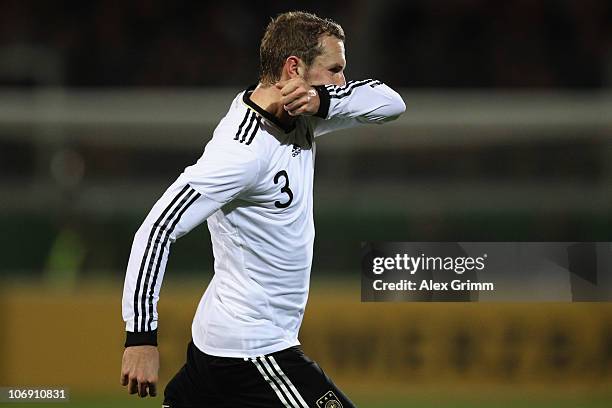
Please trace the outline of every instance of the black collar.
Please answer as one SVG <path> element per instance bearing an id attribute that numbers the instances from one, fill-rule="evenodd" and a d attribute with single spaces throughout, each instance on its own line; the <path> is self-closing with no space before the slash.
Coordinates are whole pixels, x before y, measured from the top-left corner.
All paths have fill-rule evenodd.
<path id="1" fill-rule="evenodd" d="M 286 125 L 281 123 L 279 119 L 256 104 L 250 99 L 250 95 L 257 85 L 250 85 L 245 91 L 243 95 L 243 102 L 253 109 L 263 117 L 271 122 L 281 129 L 286 133 L 292 132 L 295 128 L 295 121 L 290 125 Z"/>

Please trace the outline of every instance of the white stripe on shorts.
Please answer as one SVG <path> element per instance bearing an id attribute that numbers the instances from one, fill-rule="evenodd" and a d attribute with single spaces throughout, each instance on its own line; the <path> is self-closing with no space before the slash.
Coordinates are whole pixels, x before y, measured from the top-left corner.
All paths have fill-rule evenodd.
<path id="1" fill-rule="evenodd" d="M 270 355 L 268 358 L 277 372 L 289 387 L 297 398 L 301 405 L 301 408 L 308 408 L 307 404 L 297 389 L 292 383 L 287 376 L 282 370 L 276 361 L 274 357 Z"/>
<path id="2" fill-rule="evenodd" d="M 285 395 L 291 403 L 294 408 L 300 408 L 299 403 L 295 400 L 293 396 L 285 384 L 279 376 L 270 365 L 270 364 L 264 355 L 263 357 L 259 357 L 260 361 L 271 375 L 277 384 L 279 384 L 281 388 Z"/>
<path id="3" fill-rule="evenodd" d="M 295 406 L 288 403 L 280 389 L 278 387 L 274 380 L 269 377 L 260 363 L 256 358 L 251 358 L 250 361 L 252 361 L 262 375 L 265 381 L 269 384 L 281 401 L 286 408 L 296 408 Z"/>

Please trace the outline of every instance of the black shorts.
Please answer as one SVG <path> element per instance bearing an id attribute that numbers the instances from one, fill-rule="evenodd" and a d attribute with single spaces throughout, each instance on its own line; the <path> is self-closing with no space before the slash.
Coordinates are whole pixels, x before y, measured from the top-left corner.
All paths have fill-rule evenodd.
<path id="1" fill-rule="evenodd" d="M 164 391 L 164 407 L 173 408 L 270 408 L 274 407 L 287 408 L 353 408 L 354 404 L 335 386 L 331 380 L 316 363 L 305 355 L 297 346 L 256 358 L 233 358 L 213 356 L 203 353 L 190 341 L 187 352 L 187 362 L 170 381 Z"/>

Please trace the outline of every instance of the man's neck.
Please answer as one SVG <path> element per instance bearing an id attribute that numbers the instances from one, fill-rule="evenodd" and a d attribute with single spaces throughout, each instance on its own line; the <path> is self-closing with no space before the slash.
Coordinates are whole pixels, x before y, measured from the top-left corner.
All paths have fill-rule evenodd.
<path id="1" fill-rule="evenodd" d="M 250 96 L 251 101 L 264 110 L 268 112 L 278 119 L 280 123 L 289 126 L 295 121 L 295 117 L 290 116 L 285 110 L 281 102 L 281 95 L 280 90 L 274 85 L 264 85 L 260 82 Z"/>

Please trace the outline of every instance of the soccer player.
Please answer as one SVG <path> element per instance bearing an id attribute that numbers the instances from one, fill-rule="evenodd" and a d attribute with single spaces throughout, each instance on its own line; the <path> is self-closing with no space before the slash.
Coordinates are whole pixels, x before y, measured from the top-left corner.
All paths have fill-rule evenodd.
<path id="1" fill-rule="evenodd" d="M 314 361 L 305 356 L 299 346 L 298 335 L 308 295 L 314 236 L 312 195 L 316 138 L 332 131 L 364 124 L 380 124 L 397 118 L 406 109 L 401 97 L 387 85 L 373 79 L 345 82 L 344 31 L 337 23 L 305 12 L 288 12 L 278 16 L 269 23 L 260 45 L 260 82 L 238 94 L 217 127 L 201 158 L 181 174 L 156 203 L 135 235 L 125 278 L 122 305 L 127 334 L 121 372 L 121 382 L 133 394 L 156 396 L 159 362 L 157 343 L 158 317 L 156 307 L 171 243 L 206 220 L 211 234 L 214 258 L 214 275 L 199 304 L 192 325 L 192 342 L 188 345 L 186 362 L 165 388 L 164 407 L 223 407 L 348 408 L 354 406 Z"/>

